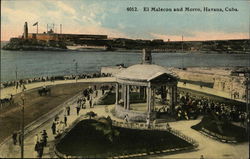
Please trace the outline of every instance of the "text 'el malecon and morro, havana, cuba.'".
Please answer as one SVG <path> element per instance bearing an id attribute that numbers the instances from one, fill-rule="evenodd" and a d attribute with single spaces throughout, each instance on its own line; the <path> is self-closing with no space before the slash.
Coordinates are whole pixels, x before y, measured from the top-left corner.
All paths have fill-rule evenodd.
<path id="1" fill-rule="evenodd" d="M 130 6 L 125 9 L 129 12 L 209 12 L 238 12 L 239 10 L 238 8 L 234 7 L 214 8 L 206 7 L 177 7 L 173 8 L 165 7 L 148 7 L 146 6 L 142 7 Z"/>

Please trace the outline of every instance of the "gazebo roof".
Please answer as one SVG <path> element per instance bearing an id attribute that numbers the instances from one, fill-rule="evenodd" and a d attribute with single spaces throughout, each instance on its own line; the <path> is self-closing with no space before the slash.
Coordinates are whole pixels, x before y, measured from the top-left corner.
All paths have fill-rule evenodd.
<path id="1" fill-rule="evenodd" d="M 178 77 L 173 73 L 164 67 L 158 65 L 152 64 L 135 64 L 137 65 L 133 65 L 122 71 L 116 75 L 117 79 L 127 80 L 144 81 L 149 81 L 157 77 L 163 75 L 161 74 L 166 74 L 173 78 L 177 79 Z"/>

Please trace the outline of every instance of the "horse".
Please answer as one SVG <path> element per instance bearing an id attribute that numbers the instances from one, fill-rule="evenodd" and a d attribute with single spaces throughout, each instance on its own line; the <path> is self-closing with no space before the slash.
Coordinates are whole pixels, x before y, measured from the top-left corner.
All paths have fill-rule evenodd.
<path id="1" fill-rule="evenodd" d="M 41 88 L 43 89 L 39 89 L 38 92 L 38 93 L 40 96 L 45 95 L 51 95 L 51 88 Z"/>
<path id="2" fill-rule="evenodd" d="M 13 97 L 12 94 L 10 98 L 6 98 L 0 99 L 0 105 L 2 106 L 6 104 L 10 104 L 9 105 L 14 103 Z"/>

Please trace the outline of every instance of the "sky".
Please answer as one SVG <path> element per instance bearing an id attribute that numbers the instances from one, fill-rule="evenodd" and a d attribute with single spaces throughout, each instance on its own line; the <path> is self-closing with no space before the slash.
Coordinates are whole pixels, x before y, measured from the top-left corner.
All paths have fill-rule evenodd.
<path id="1" fill-rule="evenodd" d="M 48 24 L 50 29 L 55 24 L 55 31 L 59 33 L 59 27 L 62 23 L 62 33 L 69 33 L 94 34 L 104 34 L 111 38 L 153 39 L 161 39 L 165 40 L 178 41 L 182 40 L 182 35 L 184 41 L 203 40 L 243 39 L 249 38 L 250 22 L 250 2 L 246 0 L 168 0 L 1 0 L 1 41 L 7 41 L 12 37 L 16 37 L 22 35 L 24 22 L 28 21 L 29 32 L 36 32 L 36 27 L 31 25 L 38 21 L 39 32 L 45 32 Z M 173 11 L 157 12 L 147 12 L 143 11 L 144 7 L 169 8 Z M 185 7 L 196 8 L 200 8 L 201 12 L 182 11 L 176 12 L 172 10 L 175 8 L 181 8 L 185 9 Z M 223 12 L 204 12 L 203 7 L 214 8 L 222 8 Z M 136 7 L 138 11 L 127 11 L 127 7 Z M 238 9 L 238 11 L 225 11 L 225 7 Z"/>

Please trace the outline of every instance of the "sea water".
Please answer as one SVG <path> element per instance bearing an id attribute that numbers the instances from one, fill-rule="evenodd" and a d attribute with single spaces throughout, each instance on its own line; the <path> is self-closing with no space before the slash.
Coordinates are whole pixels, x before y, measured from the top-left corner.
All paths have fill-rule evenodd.
<path id="1" fill-rule="evenodd" d="M 75 74 L 95 72 L 99 72 L 102 66 L 113 66 L 117 64 L 125 64 L 125 66 L 129 66 L 141 62 L 141 53 L 131 52 L 94 52 L 64 51 L 11 51 L 1 50 L 1 81 L 9 81 L 17 79 L 21 79 L 38 77 L 45 76 L 68 75 Z M 249 62 L 250 54 L 212 54 L 190 53 L 153 53 L 152 56 L 154 65 L 156 64 L 168 67 L 230 67 L 243 66 L 245 67 L 250 66 Z"/>

